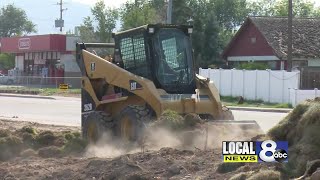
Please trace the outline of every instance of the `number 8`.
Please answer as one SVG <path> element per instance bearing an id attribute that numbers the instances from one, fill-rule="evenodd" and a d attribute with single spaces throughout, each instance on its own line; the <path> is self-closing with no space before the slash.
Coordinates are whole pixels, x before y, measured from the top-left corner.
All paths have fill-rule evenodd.
<path id="1" fill-rule="evenodd" d="M 274 141 L 270 140 L 265 140 L 267 141 L 262 142 L 261 146 L 262 150 L 259 154 L 260 159 L 261 159 L 266 162 L 272 162 L 276 160 L 274 158 L 273 155 L 271 156 L 267 156 L 266 153 L 267 152 L 272 152 L 272 155 L 276 150 L 277 145 Z M 267 144 L 271 144 L 271 147 L 267 147 Z"/>

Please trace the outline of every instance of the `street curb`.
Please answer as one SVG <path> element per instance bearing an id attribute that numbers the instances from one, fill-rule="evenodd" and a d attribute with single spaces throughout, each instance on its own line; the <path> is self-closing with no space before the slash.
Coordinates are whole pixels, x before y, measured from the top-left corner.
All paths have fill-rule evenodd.
<path id="1" fill-rule="evenodd" d="M 247 111 L 252 111 L 265 112 L 269 112 L 284 113 L 290 113 L 288 112 L 292 111 L 292 109 L 280 108 L 264 108 L 248 107 L 241 107 L 227 106 L 230 110 L 234 110 Z"/>
<path id="2" fill-rule="evenodd" d="M 32 98 L 45 99 L 56 100 L 55 98 L 51 97 L 40 96 L 34 95 L 28 95 L 14 94 L 6 94 L 0 93 L 0 96 L 7 97 L 13 97 L 28 98 Z"/>

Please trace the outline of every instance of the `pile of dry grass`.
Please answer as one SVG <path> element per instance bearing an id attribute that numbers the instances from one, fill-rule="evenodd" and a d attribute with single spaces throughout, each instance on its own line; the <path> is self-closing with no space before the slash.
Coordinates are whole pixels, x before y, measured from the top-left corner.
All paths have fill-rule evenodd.
<path id="1" fill-rule="evenodd" d="M 162 114 L 159 119 L 152 124 L 152 127 L 159 127 L 164 128 L 170 130 L 176 131 L 188 129 L 192 129 L 202 122 L 201 118 L 196 114 L 188 114 L 183 117 L 176 112 L 171 110 L 165 110 Z"/>
<path id="2" fill-rule="evenodd" d="M 43 131 L 39 131 L 31 126 L 27 126 L 22 128 L 15 131 L 11 131 L 4 129 L 0 129 L 0 161 L 5 161 L 15 157 L 20 156 L 24 157 L 33 156 L 37 154 L 42 157 L 60 156 L 84 152 L 87 145 L 87 142 L 81 138 L 80 132 L 61 132 Z"/>
<path id="3" fill-rule="evenodd" d="M 280 172 L 272 170 L 262 169 L 260 171 L 256 172 L 252 171 L 244 172 L 239 173 L 231 177 L 230 180 L 266 180 L 264 179 L 272 180 L 276 180 L 280 179 Z"/>
<path id="4" fill-rule="evenodd" d="M 304 173 L 306 166 L 307 162 L 316 159 L 320 159 L 320 100 L 318 99 L 306 101 L 300 104 L 290 113 L 277 125 L 270 130 L 268 134 L 272 139 L 278 141 L 282 140 L 284 141 L 288 141 L 289 145 L 289 150 L 288 154 L 289 158 L 288 163 L 286 167 L 289 174 L 295 176 L 300 176 Z"/>
<path id="5" fill-rule="evenodd" d="M 19 137 L 11 135 L 8 135 L 8 136 L 0 138 L 0 161 L 7 160 L 16 156 L 23 150 L 23 143 L 21 139 Z"/>

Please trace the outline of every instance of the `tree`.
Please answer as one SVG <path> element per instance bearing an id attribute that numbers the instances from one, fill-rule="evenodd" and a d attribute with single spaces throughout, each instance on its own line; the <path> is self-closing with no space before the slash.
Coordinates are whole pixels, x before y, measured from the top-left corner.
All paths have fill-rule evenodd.
<path id="1" fill-rule="evenodd" d="M 226 30 L 232 30 L 238 26 L 243 22 L 245 17 L 248 15 L 249 11 L 246 0 L 210 0 L 209 4 L 212 4 L 212 9 L 215 13 L 217 19 L 220 24 L 220 27 L 223 27 L 225 31 Z"/>
<path id="2" fill-rule="evenodd" d="M 106 8 L 106 7 L 103 0 L 99 0 L 91 10 L 95 20 L 96 20 L 98 25 L 97 26 L 96 31 L 98 38 L 101 42 L 110 42 L 112 37 L 111 35 L 116 26 L 116 22 L 118 18 L 118 13 L 116 9 Z"/>
<path id="3" fill-rule="evenodd" d="M 127 2 L 122 6 L 121 11 L 121 17 L 122 25 L 121 29 L 124 30 L 141 26 L 146 24 L 150 24 L 162 22 L 161 18 L 161 14 L 157 14 L 157 10 L 153 7 L 151 3 L 145 0 L 138 1 L 132 2 L 134 3 Z"/>
<path id="4" fill-rule="evenodd" d="M 263 0 L 263 2 L 258 2 L 260 3 L 254 2 L 250 4 L 249 5 L 250 11 L 249 15 L 260 16 L 288 16 L 288 0 L 277 0 L 279 1 L 273 0 Z M 309 0 L 302 1 L 300 0 L 293 0 L 293 16 L 296 17 L 320 17 L 320 8 L 317 8 L 314 3 Z"/>
<path id="5" fill-rule="evenodd" d="M 79 30 L 80 37 L 83 42 L 97 42 L 97 41 L 94 30 L 93 24 L 93 20 L 89 17 L 85 17 L 82 25 L 80 25 Z"/>
<path id="6" fill-rule="evenodd" d="M 8 4 L 10 5 L 5 6 L 0 9 L 0 25 L 1 23 L 0 30 L 0 37 L 5 37 L 20 36 L 25 33 L 26 34 L 34 32 L 36 32 L 35 25 L 28 19 L 26 14 L 24 10 L 21 9 L 16 7 L 12 4 Z"/>
<path id="7" fill-rule="evenodd" d="M 118 19 L 118 11 L 117 9 L 107 8 L 103 0 L 99 0 L 91 10 L 93 17 L 88 16 L 84 18 L 83 22 L 84 23 L 80 25 L 79 30 L 80 36 L 82 40 L 82 41 L 89 42 L 112 42 L 112 33 L 115 28 L 116 28 L 116 24 Z M 96 26 L 93 25 L 96 24 Z"/>
<path id="8" fill-rule="evenodd" d="M 11 54 L 2 53 L 1 55 L 0 53 L 0 69 L 10 69 L 14 68 L 15 64 L 15 56 Z"/>
<path id="9" fill-rule="evenodd" d="M 206 67 L 211 64 L 219 64 L 220 59 L 219 55 L 222 50 L 222 48 L 219 43 L 219 35 L 220 29 L 219 24 L 213 11 L 212 11 L 208 14 L 208 18 L 204 28 L 204 33 L 203 35 L 205 40 L 203 43 L 203 47 L 201 52 L 202 56 L 201 67 Z"/>
<path id="10" fill-rule="evenodd" d="M 172 23 L 175 24 L 186 24 L 190 17 L 192 17 L 193 13 L 191 8 L 189 6 L 189 2 L 185 0 L 173 0 L 172 5 Z"/>
<path id="11" fill-rule="evenodd" d="M 150 0 L 150 3 L 151 7 L 155 9 L 156 11 L 157 16 L 158 20 L 158 22 L 162 23 L 166 23 L 167 17 L 166 19 L 167 15 L 167 6 L 165 0 Z"/>

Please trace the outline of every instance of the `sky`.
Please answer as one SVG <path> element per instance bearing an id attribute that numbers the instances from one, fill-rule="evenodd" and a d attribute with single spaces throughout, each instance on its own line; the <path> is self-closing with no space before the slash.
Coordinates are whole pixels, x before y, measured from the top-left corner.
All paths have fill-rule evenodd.
<path id="1" fill-rule="evenodd" d="M 37 34 L 51 34 L 60 33 L 58 28 L 54 28 L 54 21 L 60 17 L 60 7 L 56 4 L 61 0 L 0 0 L 0 8 L 8 4 L 13 4 L 20 8 L 25 9 L 26 13 L 30 20 L 36 24 Z M 96 0 L 64 0 L 63 2 L 65 3 L 63 8 L 68 8 L 63 14 L 63 18 L 65 22 L 65 26 L 64 31 L 72 30 L 73 32 L 75 26 L 79 26 L 83 22 L 83 18 L 87 16 L 91 16 L 90 8 L 98 1 Z M 104 0 L 106 5 L 106 6 L 115 8 L 119 7 L 128 0 Z M 314 0 L 317 6 L 320 6 L 320 0 Z M 259 1 L 257 0 L 250 0 L 253 1 Z M 130 0 L 128 1 L 134 1 Z"/>
<path id="2" fill-rule="evenodd" d="M 56 4 L 61 0 L 0 0 L 0 8 L 8 4 L 12 4 L 12 3 L 16 6 L 25 10 L 27 15 L 30 20 L 36 24 L 37 34 L 51 34 L 60 33 L 59 28 L 55 28 L 55 20 L 60 18 L 60 7 Z M 65 24 L 64 32 L 69 30 L 73 31 L 75 26 L 79 26 L 83 22 L 83 18 L 87 16 L 91 16 L 91 12 L 90 8 L 94 5 L 97 0 L 64 0 L 64 4 L 63 8 L 67 8 L 67 10 L 63 12 L 63 17 Z M 105 0 L 105 4 L 109 7 L 120 7 L 122 3 L 126 2 L 126 0 Z"/>

